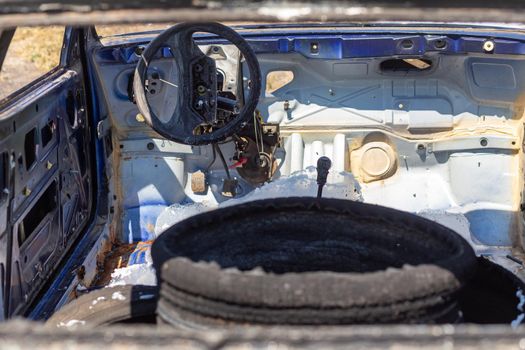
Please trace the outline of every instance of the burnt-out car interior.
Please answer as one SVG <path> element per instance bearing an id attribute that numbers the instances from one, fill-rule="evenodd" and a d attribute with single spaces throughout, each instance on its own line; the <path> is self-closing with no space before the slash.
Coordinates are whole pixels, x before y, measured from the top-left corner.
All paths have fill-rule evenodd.
<path id="1" fill-rule="evenodd" d="M 525 317 L 524 186 L 525 36 L 523 30 L 494 24 L 378 23 L 370 25 L 343 23 L 232 23 L 181 21 L 150 30 L 128 30 L 115 35 L 99 25 L 66 26 L 58 66 L 31 84 L 15 91 L 0 102 L 0 319 L 27 317 L 52 330 L 99 329 L 106 326 L 133 327 L 139 325 L 182 332 L 249 331 L 282 327 L 350 327 L 366 325 L 436 325 L 495 324 L 518 330 Z M 0 66 L 12 36 L 15 29 L 0 31 Z"/>

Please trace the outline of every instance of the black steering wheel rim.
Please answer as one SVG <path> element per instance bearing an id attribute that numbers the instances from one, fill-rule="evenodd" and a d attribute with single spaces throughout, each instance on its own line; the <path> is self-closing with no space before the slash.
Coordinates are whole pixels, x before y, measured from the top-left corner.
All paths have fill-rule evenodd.
<path id="1" fill-rule="evenodd" d="M 255 54 L 249 44 L 236 32 L 232 29 L 219 23 L 181 23 L 167 29 L 154 39 L 150 43 L 145 49 L 136 67 L 134 75 L 133 88 L 137 105 L 147 124 L 162 136 L 173 141 L 190 145 L 208 144 L 220 141 L 232 135 L 246 125 L 252 118 L 258 102 L 261 91 L 261 75 L 259 65 Z M 194 45 L 191 35 L 196 32 L 203 32 L 215 34 L 220 37 L 227 40 L 237 47 L 242 54 L 248 67 L 250 76 L 249 94 L 238 114 L 227 124 L 208 133 L 196 134 L 187 130 L 183 136 L 180 131 L 182 117 L 177 126 L 173 116 L 166 122 L 162 122 L 151 108 L 146 95 L 146 89 L 147 69 L 156 52 L 176 35 L 189 38 L 189 45 Z M 185 116 L 189 113 L 194 113 L 189 101 L 189 97 L 192 92 L 189 83 L 184 83 L 178 93 L 180 104 L 174 113 L 180 113 Z M 186 62 L 179 62 L 175 60 L 182 75 L 182 81 L 191 80 Z"/>

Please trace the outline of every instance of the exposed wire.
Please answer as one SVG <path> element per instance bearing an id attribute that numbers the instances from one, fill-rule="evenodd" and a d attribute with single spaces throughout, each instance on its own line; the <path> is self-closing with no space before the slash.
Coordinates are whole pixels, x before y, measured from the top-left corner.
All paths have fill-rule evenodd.
<path id="1" fill-rule="evenodd" d="M 265 151 L 264 146 L 264 141 L 262 125 L 260 122 L 258 127 L 259 131 L 259 137 L 261 149 L 261 152 L 263 152 Z"/>
<path id="2" fill-rule="evenodd" d="M 159 78 L 160 81 L 165 83 L 171 86 L 178 88 L 179 86 L 173 83 L 168 81 L 161 78 Z"/>
<path id="3" fill-rule="evenodd" d="M 226 172 L 227 178 L 231 180 L 231 178 L 229 170 L 223 154 L 218 144 L 215 144 L 213 145 L 216 150 L 217 154 L 218 153 L 223 165 Z"/>
<path id="4" fill-rule="evenodd" d="M 260 154 L 262 150 L 260 148 L 259 150 L 258 132 L 258 123 L 256 114 L 255 112 L 253 116 L 254 126 L 254 131 L 256 147 L 258 152 L 258 154 Z"/>

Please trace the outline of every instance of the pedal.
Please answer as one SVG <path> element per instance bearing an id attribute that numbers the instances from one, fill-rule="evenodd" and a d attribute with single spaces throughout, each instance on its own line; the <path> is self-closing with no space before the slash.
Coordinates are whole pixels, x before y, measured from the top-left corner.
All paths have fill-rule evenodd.
<path id="1" fill-rule="evenodd" d="M 224 179 L 222 193 L 223 196 L 228 197 L 235 197 L 236 195 L 236 191 L 238 184 L 238 180 L 234 179 Z"/>

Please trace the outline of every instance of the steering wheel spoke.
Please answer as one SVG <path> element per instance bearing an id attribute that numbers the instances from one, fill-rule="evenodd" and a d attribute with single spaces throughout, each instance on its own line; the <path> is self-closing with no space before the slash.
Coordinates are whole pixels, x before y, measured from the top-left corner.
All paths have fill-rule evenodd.
<path id="1" fill-rule="evenodd" d="M 259 66 L 255 55 L 248 43 L 238 34 L 230 28 L 217 23 L 182 23 L 169 28 L 152 41 L 145 50 L 135 72 L 134 89 L 138 107 L 148 125 L 164 137 L 174 141 L 193 145 L 210 143 L 219 141 L 235 133 L 247 123 L 252 117 L 258 101 L 261 89 L 261 82 Z M 195 42 L 192 35 L 197 32 L 205 32 L 214 34 L 221 38 L 228 40 L 238 48 L 244 57 L 248 65 L 251 83 L 251 90 L 241 109 L 240 102 L 234 99 L 235 95 L 229 95 L 217 91 L 217 69 L 215 60 L 203 53 Z M 144 86 L 147 76 L 147 68 L 158 50 L 165 45 L 170 47 L 180 79 L 174 96 L 166 96 L 166 98 L 177 98 L 170 120 L 161 119 L 149 103 Z M 219 119 L 217 110 L 225 111 L 230 116 L 226 121 L 222 112 Z"/>

